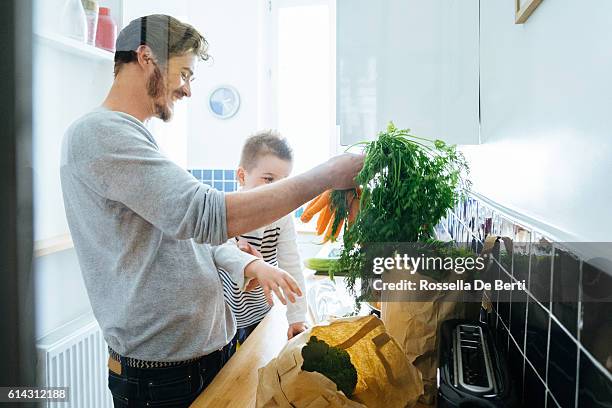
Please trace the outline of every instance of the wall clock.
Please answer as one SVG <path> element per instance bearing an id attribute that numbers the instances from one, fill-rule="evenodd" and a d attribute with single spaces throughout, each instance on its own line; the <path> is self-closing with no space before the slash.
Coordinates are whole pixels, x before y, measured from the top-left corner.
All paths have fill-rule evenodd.
<path id="1" fill-rule="evenodd" d="M 227 119 L 233 117 L 238 112 L 240 105 L 240 96 L 238 92 L 234 87 L 227 85 L 222 85 L 213 89 L 209 97 L 208 105 L 211 112 L 214 116 L 220 119 Z"/>

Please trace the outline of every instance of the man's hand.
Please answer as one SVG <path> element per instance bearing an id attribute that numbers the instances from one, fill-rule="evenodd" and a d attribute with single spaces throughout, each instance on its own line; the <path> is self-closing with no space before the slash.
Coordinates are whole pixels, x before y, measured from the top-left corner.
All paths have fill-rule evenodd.
<path id="1" fill-rule="evenodd" d="M 295 322 L 297 323 L 290 324 L 288 329 L 287 336 L 288 340 L 292 338 L 296 335 L 297 335 L 306 330 L 306 324 L 303 322 Z"/>
<path id="2" fill-rule="evenodd" d="M 272 291 L 274 292 L 283 305 L 287 305 L 287 298 L 292 304 L 296 301 L 295 296 L 302 296 L 302 293 L 296 281 L 286 272 L 261 260 L 255 260 L 246 266 L 244 274 L 246 278 L 253 278 L 257 279 L 264 292 L 264 294 L 269 305 L 273 305 Z"/>
<path id="3" fill-rule="evenodd" d="M 331 158 L 326 163 L 329 168 L 329 173 L 331 177 L 331 188 L 338 190 L 349 189 L 355 187 L 355 179 L 357 175 L 362 169 L 365 155 L 346 153 Z"/>

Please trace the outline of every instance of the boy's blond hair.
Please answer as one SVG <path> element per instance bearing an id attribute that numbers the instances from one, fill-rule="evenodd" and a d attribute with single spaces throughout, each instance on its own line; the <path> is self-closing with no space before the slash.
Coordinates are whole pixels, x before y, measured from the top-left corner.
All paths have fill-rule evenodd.
<path id="1" fill-rule="evenodd" d="M 291 148 L 288 143 L 287 139 L 281 136 L 277 131 L 271 130 L 267 130 L 258 132 L 246 139 L 242 151 L 239 165 L 248 171 L 255 167 L 258 159 L 262 156 L 270 154 L 287 161 L 292 162 L 293 158 L 293 153 Z"/>

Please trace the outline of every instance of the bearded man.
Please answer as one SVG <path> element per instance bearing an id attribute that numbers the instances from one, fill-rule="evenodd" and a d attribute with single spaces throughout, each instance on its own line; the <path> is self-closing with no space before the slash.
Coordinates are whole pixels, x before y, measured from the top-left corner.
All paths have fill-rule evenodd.
<path id="1" fill-rule="evenodd" d="M 272 292 L 283 304 L 301 295 L 299 287 L 290 275 L 252 255 L 227 246 L 227 239 L 269 224 L 287 214 L 326 189 L 353 187 L 355 176 L 363 164 L 362 156 L 348 155 L 337 156 L 307 172 L 258 189 L 225 194 L 201 183 L 161 153 L 154 137 L 144 125 L 152 117 L 171 120 L 175 103 L 191 95 L 191 86 L 198 61 L 208 59 L 206 39 L 193 27 L 167 15 L 152 15 L 133 20 L 117 37 L 113 85 L 102 105 L 74 122 L 66 132 L 62 145 L 61 180 L 67 218 L 92 308 L 109 348 L 109 386 L 116 406 L 188 406 L 222 367 L 227 357 L 227 345 L 235 334 L 235 324 L 224 300 L 217 266 L 227 270 L 241 288 L 260 284 L 270 300 Z M 216 149 L 214 140 L 210 140 L 210 149 Z"/>

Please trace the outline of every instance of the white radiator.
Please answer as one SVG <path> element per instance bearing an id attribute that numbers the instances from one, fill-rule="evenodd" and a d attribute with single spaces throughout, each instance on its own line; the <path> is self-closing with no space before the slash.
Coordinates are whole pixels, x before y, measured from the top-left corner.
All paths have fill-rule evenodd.
<path id="1" fill-rule="evenodd" d="M 68 403 L 62 402 L 48 402 L 46 407 L 71 408 L 113 408 L 111 393 L 107 387 L 107 379 L 108 371 L 107 367 L 108 355 L 107 347 L 98 324 L 92 316 L 88 315 L 74 321 L 43 338 L 37 342 L 39 385 L 50 387 L 69 387 L 70 398 Z"/>

